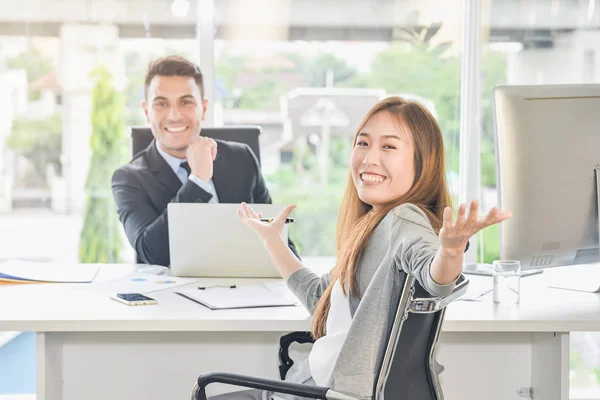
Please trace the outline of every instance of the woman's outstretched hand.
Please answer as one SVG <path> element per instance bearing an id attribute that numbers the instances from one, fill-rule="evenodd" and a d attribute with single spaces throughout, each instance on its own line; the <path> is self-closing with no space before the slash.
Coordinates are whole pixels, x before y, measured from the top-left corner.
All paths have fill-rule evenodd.
<path id="1" fill-rule="evenodd" d="M 240 207 L 237 211 L 238 218 L 241 222 L 246 224 L 258 234 L 262 241 L 266 241 L 273 238 L 281 236 L 281 232 L 285 224 L 286 219 L 296 207 L 295 205 L 288 205 L 270 222 L 264 222 L 260 220 L 263 216 L 255 211 L 244 202 L 242 202 Z"/>
<path id="2" fill-rule="evenodd" d="M 485 218 L 481 219 L 478 218 L 478 201 L 472 201 L 470 207 L 468 217 L 465 217 L 466 211 L 466 204 L 461 204 L 458 211 L 456 220 L 453 224 L 451 208 L 446 207 L 443 216 L 443 226 L 439 233 L 440 244 L 441 250 L 450 253 L 463 254 L 466 244 L 470 237 L 487 227 L 501 222 L 511 217 L 513 212 L 507 211 L 502 212 L 496 207 L 491 209 Z"/>

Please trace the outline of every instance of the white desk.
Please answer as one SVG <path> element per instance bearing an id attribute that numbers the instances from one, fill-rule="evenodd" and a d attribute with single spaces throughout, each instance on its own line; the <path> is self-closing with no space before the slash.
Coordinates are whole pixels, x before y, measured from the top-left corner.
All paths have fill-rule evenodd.
<path id="1" fill-rule="evenodd" d="M 103 293 L 72 288 L 67 285 L 0 286 L 0 331 L 38 331 L 38 400 L 109 399 L 186 399 L 198 373 L 221 370 L 263 376 L 277 377 L 277 349 L 279 337 L 290 331 L 310 329 L 309 314 L 301 307 L 270 308 L 246 310 L 211 311 L 167 290 L 151 294 L 160 302 L 157 306 L 129 307 L 111 300 Z M 517 388 L 533 386 L 536 400 L 568 400 L 569 331 L 600 331 L 600 295 L 549 289 L 544 285 L 547 273 L 522 279 L 522 303 L 518 306 L 493 306 L 490 295 L 482 302 L 456 302 L 448 308 L 437 359 L 447 368 L 441 378 L 447 400 L 478 399 L 522 399 L 516 395 Z M 470 277 L 473 290 L 491 283 L 491 278 Z M 200 284 L 257 282 L 252 280 L 204 280 Z M 222 393 L 230 388 L 212 384 L 208 394 Z"/>
<path id="2" fill-rule="evenodd" d="M 552 278 L 568 272 L 568 268 L 546 270 L 543 274 L 521 278 L 521 305 L 493 305 L 491 292 L 482 302 L 458 301 L 448 306 L 437 359 L 447 368 L 441 377 L 447 399 L 475 399 L 479 397 L 487 399 L 524 399 L 516 394 L 519 388 L 533 387 L 535 399 L 569 400 L 569 332 L 600 331 L 600 294 L 580 292 L 549 288 L 547 282 Z M 471 282 L 470 290 L 476 291 L 486 287 L 491 288 L 491 277 L 479 277 L 469 276 Z"/>

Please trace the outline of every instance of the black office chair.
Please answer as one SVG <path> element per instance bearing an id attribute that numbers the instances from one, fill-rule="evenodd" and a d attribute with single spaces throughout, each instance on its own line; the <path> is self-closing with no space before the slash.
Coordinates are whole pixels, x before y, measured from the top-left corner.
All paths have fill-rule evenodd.
<path id="1" fill-rule="evenodd" d="M 254 153 L 260 165 L 261 160 L 260 153 L 259 137 L 261 132 L 261 126 L 226 126 L 222 127 L 209 127 L 201 129 L 201 135 L 211 138 L 247 144 Z M 131 142 L 132 158 L 140 152 L 147 148 L 153 139 L 153 135 L 149 126 L 134 126 L 130 128 Z"/>
<path id="2" fill-rule="evenodd" d="M 452 294 L 443 298 L 433 297 L 426 292 L 413 277 L 401 272 L 404 279 L 401 295 L 394 307 L 397 311 L 393 322 L 384 333 L 384 340 L 387 344 L 384 354 L 379 355 L 379 369 L 373 391 L 372 399 L 427 400 L 443 400 L 443 395 L 438 376 L 444 368 L 435 361 L 435 352 L 445 312 L 445 306 L 467 292 L 468 281 L 462 274 Z M 327 387 L 321 387 L 227 373 L 207 373 L 199 376 L 192 390 L 192 400 L 206 400 L 205 387 L 211 383 L 221 383 L 288 394 L 306 398 L 323 399 L 354 400 L 352 396 L 337 392 Z M 280 373 L 282 380 L 293 362 L 289 359 L 288 350 L 289 345 L 296 340 L 302 343 L 311 342 L 310 334 L 305 332 L 295 332 L 280 339 Z"/>

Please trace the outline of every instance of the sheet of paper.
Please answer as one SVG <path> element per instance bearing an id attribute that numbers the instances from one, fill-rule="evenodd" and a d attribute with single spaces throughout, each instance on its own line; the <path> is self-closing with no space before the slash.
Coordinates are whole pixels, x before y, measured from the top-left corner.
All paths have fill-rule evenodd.
<path id="1" fill-rule="evenodd" d="M 271 290 L 264 285 L 249 285 L 247 286 L 237 286 L 236 288 L 210 287 L 204 290 L 200 290 L 196 288 L 188 288 L 175 290 L 175 292 L 200 303 L 212 309 L 254 308 L 259 307 L 288 306 L 295 305 L 295 301 L 288 298 L 284 295 Z"/>
<path id="2" fill-rule="evenodd" d="M 79 288 L 110 293 L 142 293 L 142 294 L 192 283 L 198 280 L 194 278 L 183 278 L 161 275 L 157 275 L 141 273 L 133 273 L 118 279 L 102 282 L 95 282 L 91 284 L 77 286 Z"/>
<path id="3" fill-rule="evenodd" d="M 156 275 L 170 274 L 168 268 L 161 266 L 156 266 L 141 264 L 104 264 L 92 283 L 96 284 L 100 282 L 115 281 L 134 273 L 142 273 Z"/>
<path id="4" fill-rule="evenodd" d="M 492 293 L 492 289 L 486 288 L 487 289 L 479 290 L 470 290 L 465 294 L 458 299 L 456 300 L 459 301 L 473 301 L 478 302 L 486 300 L 489 296 L 487 295 Z"/>
<path id="5" fill-rule="evenodd" d="M 47 282 L 75 283 L 92 282 L 94 278 L 102 266 L 95 264 L 75 264 L 53 263 L 44 263 L 14 260 L 10 260 L 0 265 L 0 277 L 8 279 Z"/>
<path id="6" fill-rule="evenodd" d="M 276 281 L 264 283 L 264 286 L 268 288 L 268 289 L 285 297 L 289 300 L 295 302 L 296 305 L 301 305 L 301 302 L 299 300 L 288 287 L 286 282 L 283 280 L 278 280 Z"/>

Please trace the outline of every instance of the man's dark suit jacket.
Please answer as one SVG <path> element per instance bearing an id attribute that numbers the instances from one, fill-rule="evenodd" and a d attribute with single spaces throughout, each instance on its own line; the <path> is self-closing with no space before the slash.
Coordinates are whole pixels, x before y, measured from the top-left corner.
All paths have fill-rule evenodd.
<path id="1" fill-rule="evenodd" d="M 129 241 L 137 253 L 139 260 L 145 263 L 169 266 L 170 262 L 168 231 L 167 205 L 171 202 L 190 203 L 207 203 L 213 196 L 189 179 L 183 184 L 158 151 L 154 140 L 145 150 L 141 152 L 128 164 L 116 170 L 112 178 L 112 190 L 119 216 Z M 218 147 L 217 156 L 213 164 L 213 181 L 220 203 L 271 203 L 271 199 L 260 170 L 258 161 L 248 146 L 244 144 L 217 140 Z M 289 240 L 289 247 L 297 255 L 294 244 Z"/>

